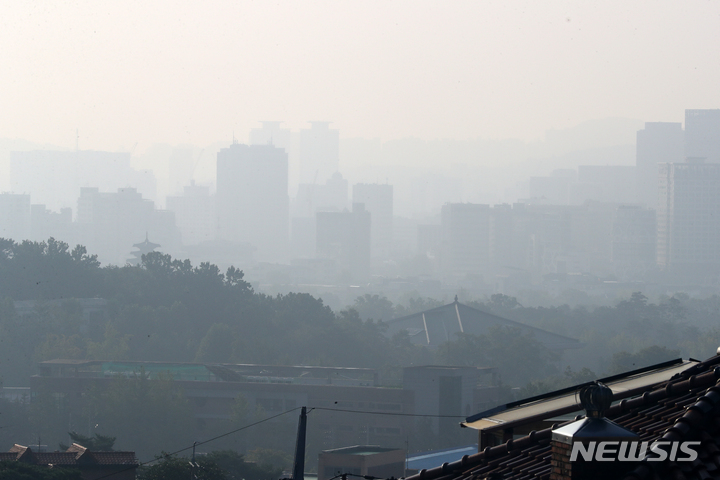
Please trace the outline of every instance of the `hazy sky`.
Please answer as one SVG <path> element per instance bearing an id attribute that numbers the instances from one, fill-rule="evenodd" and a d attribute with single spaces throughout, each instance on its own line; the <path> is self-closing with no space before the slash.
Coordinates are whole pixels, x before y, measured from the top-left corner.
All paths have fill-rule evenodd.
<path id="1" fill-rule="evenodd" d="M 80 148 L 114 149 L 158 142 L 205 144 L 237 136 L 242 142 L 259 120 L 283 120 L 295 130 L 310 120 L 332 120 L 343 137 L 498 138 L 540 139 L 546 129 L 570 127 L 590 118 L 621 117 L 682 122 L 684 108 L 720 108 L 720 1 L 479 1 L 279 1 L 179 1 L 53 2 L 0 0 L 0 137 L 25 139 L 73 147 L 76 127 L 80 132 Z"/>

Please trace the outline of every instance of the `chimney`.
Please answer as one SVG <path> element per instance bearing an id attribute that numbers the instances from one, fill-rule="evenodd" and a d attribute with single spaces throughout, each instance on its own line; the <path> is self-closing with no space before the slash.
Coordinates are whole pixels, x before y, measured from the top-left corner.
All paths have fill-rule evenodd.
<path id="1" fill-rule="evenodd" d="M 638 435 L 618 425 L 604 417 L 604 411 L 611 405 L 613 394 L 610 388 L 598 381 L 594 384 L 584 387 L 579 393 L 581 404 L 586 411 L 586 416 L 570 424 L 552 430 L 551 444 L 552 458 L 552 468 L 550 480 L 598 480 L 618 477 L 635 466 L 637 462 L 627 460 L 641 456 Z"/>

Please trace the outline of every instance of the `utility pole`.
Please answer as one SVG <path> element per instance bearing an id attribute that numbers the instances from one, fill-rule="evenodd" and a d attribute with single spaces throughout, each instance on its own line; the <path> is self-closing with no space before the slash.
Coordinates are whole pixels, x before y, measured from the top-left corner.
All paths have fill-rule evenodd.
<path id="1" fill-rule="evenodd" d="M 306 439 L 307 415 L 306 407 L 302 406 L 300 414 L 298 428 L 296 445 L 292 479 L 295 480 L 304 480 L 304 466 Z"/>
<path id="2" fill-rule="evenodd" d="M 190 462 L 189 462 L 191 467 L 190 472 L 190 480 L 194 480 L 196 478 L 195 474 L 195 470 L 199 465 L 196 463 L 195 458 L 195 450 L 197 442 L 194 442 L 193 444 L 192 457 Z"/>

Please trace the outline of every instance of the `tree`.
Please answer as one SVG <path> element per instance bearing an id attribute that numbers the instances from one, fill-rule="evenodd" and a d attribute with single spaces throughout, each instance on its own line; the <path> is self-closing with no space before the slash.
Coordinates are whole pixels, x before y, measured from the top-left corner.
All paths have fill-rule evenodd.
<path id="1" fill-rule="evenodd" d="M 235 333 L 232 328 L 225 324 L 214 324 L 207 333 L 200 343 L 194 362 L 230 363 L 233 358 L 233 349 L 235 341 Z"/>
<path id="2" fill-rule="evenodd" d="M 183 457 L 175 457 L 168 455 L 157 457 L 158 461 L 149 467 L 140 468 L 138 480 L 172 480 L 192 478 L 199 480 L 226 480 L 227 478 L 224 471 L 215 463 L 208 459 L 196 457 L 195 465 L 191 465 L 190 459 Z"/>
<path id="3" fill-rule="evenodd" d="M 28 464 L 18 461 L 2 461 L 0 464 L 0 478 L 10 480 L 82 480 L 82 476 L 79 470 L 68 468 L 49 468 L 46 466 L 39 466 Z"/>
<path id="4" fill-rule="evenodd" d="M 86 436 L 73 431 L 67 433 L 73 443 L 78 444 L 92 451 L 113 451 L 113 447 L 116 439 L 116 437 L 100 435 L 96 433 L 92 436 Z M 69 446 L 61 443 L 59 446 L 61 450 L 68 450 Z"/>
<path id="5" fill-rule="evenodd" d="M 152 458 L 157 452 L 158 446 L 173 450 L 192 444 L 192 433 L 194 429 L 194 418 L 190 407 L 179 386 L 174 383 L 170 374 L 160 374 L 151 380 L 146 370 L 142 369 L 132 378 L 116 377 L 105 390 L 94 392 L 94 398 L 89 399 L 88 410 L 94 412 L 95 417 L 88 420 L 103 430 L 117 435 L 119 445 L 121 449 L 134 450 L 140 458 Z"/>
<path id="6" fill-rule="evenodd" d="M 446 342 L 438 347 L 437 355 L 440 362 L 449 365 L 467 365 L 491 367 L 498 367 L 504 381 L 512 385 L 522 385 L 532 380 L 546 377 L 555 371 L 554 362 L 558 359 L 557 354 L 546 347 L 530 335 L 522 333 L 519 328 L 502 327 L 498 326 L 490 329 L 486 335 L 458 334 L 458 340 Z"/>
<path id="7" fill-rule="evenodd" d="M 376 321 L 382 320 L 387 321 L 393 319 L 395 314 L 393 303 L 384 296 L 365 294 L 364 296 L 358 297 L 355 300 L 353 307 L 360 315 L 360 317 L 364 320 L 372 319 Z"/>
<path id="8" fill-rule="evenodd" d="M 262 480 L 278 478 L 283 471 L 275 466 L 261 467 L 253 463 L 245 462 L 242 455 L 230 450 L 222 450 L 214 451 L 202 456 L 196 456 L 195 465 L 191 465 L 191 460 L 186 457 L 175 457 L 168 455 L 157 457 L 158 461 L 149 467 L 141 468 L 138 480 L 171 480 L 191 478 L 191 473 L 196 480 Z"/>
<path id="9" fill-rule="evenodd" d="M 654 345 L 643 349 L 634 354 L 631 354 L 625 351 L 619 352 L 613 355 L 610 367 L 610 374 L 621 373 L 649 366 L 676 358 L 680 356 L 679 350 L 675 350 L 664 347 Z"/>
<path id="10" fill-rule="evenodd" d="M 207 456 L 207 460 L 214 463 L 224 471 L 228 480 L 257 480 L 274 479 L 279 478 L 282 474 L 283 468 L 289 468 L 292 464 L 292 457 L 281 451 L 266 449 L 258 449 L 251 451 L 248 455 L 249 463 L 244 460 L 243 456 L 232 450 L 211 451 Z"/>

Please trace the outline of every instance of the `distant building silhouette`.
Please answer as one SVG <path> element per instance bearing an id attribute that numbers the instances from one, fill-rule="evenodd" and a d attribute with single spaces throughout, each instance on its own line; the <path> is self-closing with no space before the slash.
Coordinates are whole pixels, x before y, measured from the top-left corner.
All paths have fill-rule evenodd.
<path id="1" fill-rule="evenodd" d="M 319 258 L 335 260 L 339 271 L 347 273 L 352 277 L 348 279 L 356 282 L 367 281 L 370 273 L 371 231 L 371 214 L 366 211 L 363 204 L 353 204 L 353 212 L 317 212 L 316 217 L 316 254 Z"/>
<path id="2" fill-rule="evenodd" d="M 275 261 L 287 259 L 288 253 L 289 205 L 288 192 L 288 157 L 286 151 L 271 145 L 250 145 L 234 144 L 217 153 L 217 190 L 218 236 L 220 240 L 235 242 L 248 242 L 256 248 L 258 259 L 266 261 Z"/>
<path id="3" fill-rule="evenodd" d="M 72 221 L 72 208 L 62 208 L 59 213 L 52 212 L 43 205 L 34 203 L 31 207 L 31 227 L 30 234 L 28 238 L 33 241 L 45 241 L 51 237 L 69 244 L 73 246 L 79 243 L 75 226 Z"/>
<path id="4" fill-rule="evenodd" d="M 706 163 L 720 163 L 720 109 L 690 109 L 685 111 L 685 158 L 701 158 L 705 159 Z"/>
<path id="5" fill-rule="evenodd" d="M 323 183 L 339 170 L 339 131 L 328 127 L 331 122 L 319 121 L 312 121 L 310 129 L 302 129 L 300 133 L 300 149 L 299 153 L 300 169 L 300 183 L 307 183 L 312 184 Z"/>
<path id="6" fill-rule="evenodd" d="M 393 205 L 393 186 L 385 184 L 355 184 L 353 187 L 353 194 L 352 198 L 353 204 L 360 203 L 364 204 L 366 210 L 370 212 L 371 216 L 371 254 L 373 258 L 385 259 L 389 258 L 393 239 L 393 218 L 394 214 Z"/>
<path id="7" fill-rule="evenodd" d="M 0 196 L 0 238 L 10 238 L 18 242 L 28 238 L 30 233 L 31 212 L 30 195 L 24 194 L 1 193 Z"/>
<path id="8" fill-rule="evenodd" d="M 349 187 L 348 182 L 339 172 L 335 172 L 332 176 L 322 183 L 302 183 L 298 185 L 298 190 L 293 207 L 293 216 L 300 217 L 314 216 L 317 211 L 341 211 L 349 207 L 348 198 Z"/>
<path id="9" fill-rule="evenodd" d="M 637 203 L 636 186 L 636 167 L 632 166 L 610 165 L 580 165 L 578 169 L 578 182 L 570 188 L 570 205 L 580 205 L 589 200 L 604 202 L 627 203 Z"/>
<path id="10" fill-rule="evenodd" d="M 152 201 L 143 198 L 141 194 L 134 189 L 121 189 L 112 193 L 101 192 L 96 188 L 83 188 L 78 200 L 77 221 L 78 234 L 81 243 L 103 263 L 122 265 L 126 263 L 128 253 L 137 241 L 148 233 L 163 245 L 166 252 L 173 254 L 179 251 L 180 235 L 175 223 L 174 213 L 164 210 L 156 210 Z"/>
<path id="11" fill-rule="evenodd" d="M 183 245 L 187 246 L 215 240 L 217 233 L 216 196 L 210 194 L 210 187 L 196 185 L 192 181 L 189 186 L 185 186 L 182 195 L 168 196 L 166 200 L 167 209 L 175 213 L 177 225 L 181 232 Z"/>
<path id="12" fill-rule="evenodd" d="M 142 256 L 152 252 L 161 246 L 161 245 L 150 242 L 146 233 L 146 237 L 144 241 L 133 245 L 134 250 L 130 252 L 131 258 L 127 260 L 127 264 L 135 266 L 142 264 Z"/>
<path id="13" fill-rule="evenodd" d="M 282 121 L 262 121 L 262 128 L 257 128 L 251 129 L 249 137 L 251 145 L 271 145 L 283 149 L 289 154 L 291 146 L 291 130 L 281 128 Z"/>
<path id="14" fill-rule="evenodd" d="M 656 208 L 658 199 L 658 164 L 681 162 L 684 157 L 683 151 L 685 138 L 681 123 L 663 122 L 646 122 L 643 130 L 637 131 L 636 153 L 637 200 L 651 208 Z"/>
<path id="15" fill-rule="evenodd" d="M 657 259 L 658 265 L 685 278 L 706 282 L 716 280 L 720 266 L 720 186 L 720 163 L 706 163 L 701 160 L 692 160 L 687 163 L 675 163 L 659 164 L 659 188 L 660 200 L 657 212 Z"/>
<path id="16" fill-rule="evenodd" d="M 656 210 L 637 206 L 620 205 L 617 209 L 613 223 L 612 242 L 612 261 L 615 268 L 616 275 L 621 279 L 627 280 L 645 273 L 656 265 L 656 245 L 657 241 Z"/>
<path id="17" fill-rule="evenodd" d="M 482 275 L 486 272 L 489 264 L 490 210 L 489 205 L 461 203 L 443 205 L 441 212 L 442 238 L 441 269 L 445 276 L 471 275 Z"/>
<path id="18" fill-rule="evenodd" d="M 96 187 L 102 191 L 115 191 L 120 188 L 134 187 L 147 198 L 154 198 L 156 190 L 156 181 L 151 172 L 134 170 L 130 165 L 130 152 L 109 152 L 84 150 L 72 151 L 54 151 L 36 150 L 36 151 L 10 152 L 11 166 L 11 187 L 13 192 L 31 194 L 35 203 L 42 204 L 54 212 L 66 207 L 74 207 L 81 187 Z"/>

